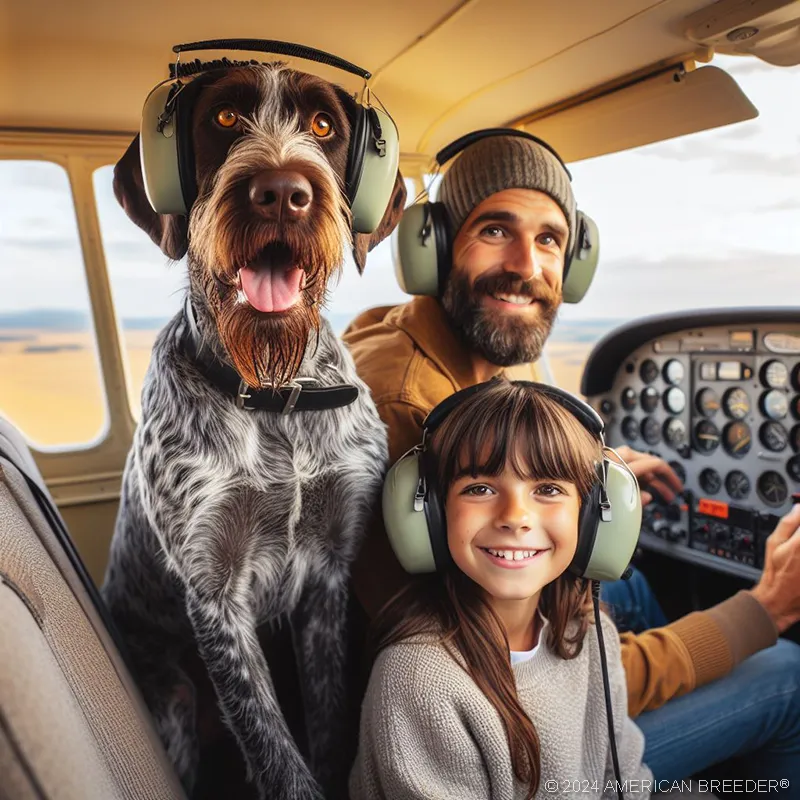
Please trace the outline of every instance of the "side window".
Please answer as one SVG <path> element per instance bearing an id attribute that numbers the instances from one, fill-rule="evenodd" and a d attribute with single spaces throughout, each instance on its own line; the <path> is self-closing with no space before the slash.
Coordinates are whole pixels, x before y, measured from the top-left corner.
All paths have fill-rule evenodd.
<path id="1" fill-rule="evenodd" d="M 112 190 L 113 166 L 105 166 L 94 171 L 93 180 L 99 220 L 111 289 L 121 333 L 128 375 L 129 404 L 135 420 L 139 420 L 141 391 L 153 344 L 159 331 L 180 307 L 188 280 L 185 262 L 171 263 L 147 235 L 130 220 L 117 202 Z"/>
<path id="2" fill-rule="evenodd" d="M 66 170 L 54 163 L 42 161 L 0 160 L 0 358 L 0 413 L 14 423 L 35 447 L 46 449 L 67 449 L 91 444 L 102 436 L 107 426 L 107 412 L 71 188 Z"/>

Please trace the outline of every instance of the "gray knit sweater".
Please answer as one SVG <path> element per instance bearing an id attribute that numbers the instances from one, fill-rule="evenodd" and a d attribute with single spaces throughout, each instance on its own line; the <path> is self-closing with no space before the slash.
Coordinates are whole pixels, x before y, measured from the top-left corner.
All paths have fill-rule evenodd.
<path id="1" fill-rule="evenodd" d="M 507 740 L 499 715 L 459 663 L 442 646 L 429 638 L 400 643 L 383 650 L 376 660 L 363 705 L 358 752 L 350 780 L 351 800 L 421 800 L 516 800 L 525 796 L 525 789 L 513 774 Z M 594 624 L 589 626 L 581 653 L 572 660 L 562 660 L 546 646 L 547 628 L 541 631 L 539 647 L 530 659 L 513 666 L 519 698 L 539 734 L 541 750 L 541 779 L 536 799 L 565 797 L 616 798 L 606 716 L 599 648 Z M 603 624 L 622 781 L 652 781 L 652 772 L 642 763 L 644 736 L 627 715 L 627 695 L 618 634 L 612 622 L 604 615 Z M 650 794 L 640 782 L 626 797 L 644 800 Z"/>

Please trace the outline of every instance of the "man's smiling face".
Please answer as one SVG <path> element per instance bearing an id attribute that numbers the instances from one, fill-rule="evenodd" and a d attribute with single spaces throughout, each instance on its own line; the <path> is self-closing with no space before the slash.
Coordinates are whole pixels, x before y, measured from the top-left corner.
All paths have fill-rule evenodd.
<path id="1" fill-rule="evenodd" d="M 563 271 L 569 233 L 566 217 L 557 203 L 549 196 L 539 191 L 526 189 L 507 189 L 491 195 L 475 207 L 455 237 L 452 254 L 453 265 L 442 299 L 443 306 L 470 347 L 492 364 L 506 366 L 534 361 L 539 357 L 561 303 Z"/>

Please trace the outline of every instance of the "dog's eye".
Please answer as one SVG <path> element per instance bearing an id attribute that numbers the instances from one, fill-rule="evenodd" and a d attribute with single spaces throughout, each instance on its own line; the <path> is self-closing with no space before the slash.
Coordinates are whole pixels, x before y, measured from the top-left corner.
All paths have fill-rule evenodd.
<path id="1" fill-rule="evenodd" d="M 216 120 L 219 125 L 225 128 L 230 128 L 234 126 L 238 123 L 239 118 L 236 112 L 231 109 L 226 107 L 219 111 L 216 116 Z"/>
<path id="2" fill-rule="evenodd" d="M 314 135 L 320 138 L 328 138 L 334 131 L 332 119 L 327 114 L 320 112 L 313 117 L 311 124 L 311 129 Z"/>

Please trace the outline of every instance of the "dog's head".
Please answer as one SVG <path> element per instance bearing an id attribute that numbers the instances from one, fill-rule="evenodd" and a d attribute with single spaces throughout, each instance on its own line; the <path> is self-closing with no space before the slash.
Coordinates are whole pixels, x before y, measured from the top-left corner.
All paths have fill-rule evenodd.
<path id="1" fill-rule="evenodd" d="M 327 281 L 343 264 L 346 247 L 351 247 L 359 271 L 364 269 L 367 251 L 391 233 L 403 212 L 405 187 L 398 171 L 394 190 L 380 225 L 372 235 L 352 234 L 345 185 L 350 139 L 357 107 L 354 100 L 339 88 L 315 76 L 291 70 L 280 64 L 263 64 L 210 72 L 195 79 L 190 127 L 198 195 L 187 217 L 155 214 L 146 198 L 137 137 L 114 169 L 114 193 L 130 218 L 173 260 L 187 254 L 191 296 L 208 310 L 224 349 L 241 377 L 251 386 L 282 385 L 296 375 L 311 331 L 319 326 L 319 307 L 324 303 Z"/>

